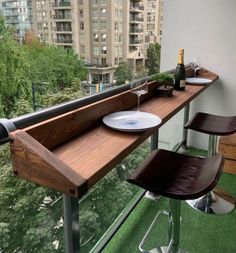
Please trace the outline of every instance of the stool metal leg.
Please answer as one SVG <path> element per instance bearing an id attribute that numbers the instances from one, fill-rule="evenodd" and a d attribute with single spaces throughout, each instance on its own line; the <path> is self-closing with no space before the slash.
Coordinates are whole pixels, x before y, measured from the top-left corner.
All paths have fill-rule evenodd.
<path id="1" fill-rule="evenodd" d="M 219 190 L 217 188 L 205 195 L 200 198 L 193 200 L 187 200 L 186 202 L 192 207 L 197 210 L 210 214 L 225 214 L 230 212 L 234 209 L 235 205 L 235 201 L 233 197 L 232 197 L 227 193 L 225 191 Z M 212 135 L 209 136 L 208 151 L 208 157 L 210 157 L 216 154 L 217 138 L 216 136 Z"/>
<path id="2" fill-rule="evenodd" d="M 185 250 L 179 249 L 180 228 L 180 210 L 181 204 L 180 200 L 174 199 L 170 199 L 170 211 L 169 230 L 169 245 L 166 247 L 161 247 L 160 246 L 159 251 L 153 251 L 153 253 L 157 252 L 160 253 L 187 253 Z"/>
<path id="3" fill-rule="evenodd" d="M 167 214 L 166 211 L 159 211 L 150 226 L 141 242 L 139 246 L 139 250 L 144 253 L 187 253 L 187 252 L 181 249 L 179 249 L 180 226 L 180 218 L 181 220 L 180 213 L 180 207 L 181 203 L 180 200 L 174 199 L 170 199 L 169 202 L 169 209 L 170 207 L 169 216 L 169 231 L 168 229 L 169 237 L 169 245 L 167 246 L 163 246 L 156 248 L 153 249 L 149 251 L 143 249 L 143 246 L 147 237 L 149 234 L 157 219 L 160 214 Z"/>

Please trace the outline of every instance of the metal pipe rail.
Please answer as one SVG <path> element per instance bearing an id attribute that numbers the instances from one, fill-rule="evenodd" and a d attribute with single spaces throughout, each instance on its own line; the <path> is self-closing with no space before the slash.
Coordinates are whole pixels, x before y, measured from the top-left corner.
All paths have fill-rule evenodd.
<path id="1" fill-rule="evenodd" d="M 101 93 L 88 96 L 75 100 L 63 103 L 44 109 L 40 110 L 11 119 L 0 118 L 0 145 L 4 143 L 9 141 L 8 134 L 14 130 L 24 128 L 43 121 L 54 117 L 70 111 L 87 105 L 109 97 L 130 89 L 130 84 L 125 84 L 116 87 L 110 90 L 102 92 Z"/>

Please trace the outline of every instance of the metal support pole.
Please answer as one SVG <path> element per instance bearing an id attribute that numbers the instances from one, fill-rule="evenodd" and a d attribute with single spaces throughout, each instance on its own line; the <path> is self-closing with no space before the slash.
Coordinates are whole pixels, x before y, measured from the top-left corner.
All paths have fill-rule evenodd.
<path id="1" fill-rule="evenodd" d="M 65 252 L 68 253 L 79 253 L 80 251 L 80 242 L 79 221 L 79 200 L 69 196 L 65 194 L 63 194 L 63 202 L 64 222 L 64 227 L 65 247 Z"/>
<path id="2" fill-rule="evenodd" d="M 157 129 L 153 134 L 151 137 L 150 150 L 152 151 L 158 148 L 159 134 L 159 129 Z"/>
<path id="3" fill-rule="evenodd" d="M 188 122 L 189 118 L 190 104 L 187 104 L 184 109 L 184 113 L 183 124 L 184 125 Z M 183 146 L 186 150 L 187 149 L 187 145 L 188 131 L 187 129 L 183 128 L 183 133 L 182 135 L 183 139 L 182 137 L 183 142 Z"/>
<path id="4" fill-rule="evenodd" d="M 177 253 L 179 250 L 179 246 L 180 228 L 180 200 L 174 199 L 170 199 L 170 206 L 171 216 L 172 222 L 171 229 L 173 233 L 173 241 L 171 253 Z"/>
<path id="5" fill-rule="evenodd" d="M 32 105 L 35 112 L 37 110 L 36 101 L 36 93 L 35 95 L 36 91 L 36 88 L 34 83 L 32 83 Z"/>
<path id="6" fill-rule="evenodd" d="M 217 140 L 217 136 L 213 135 L 209 135 L 208 150 L 208 157 L 211 157 L 215 155 L 216 153 Z"/>

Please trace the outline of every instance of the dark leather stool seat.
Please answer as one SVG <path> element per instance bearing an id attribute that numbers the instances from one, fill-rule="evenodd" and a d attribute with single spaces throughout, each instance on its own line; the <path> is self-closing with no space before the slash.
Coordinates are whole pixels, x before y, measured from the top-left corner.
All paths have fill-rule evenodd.
<path id="1" fill-rule="evenodd" d="M 196 113 L 192 120 L 189 121 L 185 126 L 186 129 L 189 129 L 208 134 L 215 135 L 223 136 L 224 135 L 228 135 L 232 134 L 236 132 L 236 116 L 227 117 L 225 116 L 219 116 L 205 113 L 201 112 L 197 112 L 199 113 Z"/>
<path id="2" fill-rule="evenodd" d="M 198 112 L 185 126 L 186 129 L 190 129 L 196 131 L 210 135 L 209 136 L 208 157 L 212 156 L 216 154 L 217 136 L 229 135 L 236 132 L 236 116 L 219 116 L 201 112 Z M 228 193 L 220 191 L 216 189 L 210 192 L 201 198 L 193 201 L 187 201 L 192 207 L 206 213 L 215 214 L 224 214 L 229 212 L 233 210 L 235 206 L 235 201 Z"/>
<path id="3" fill-rule="evenodd" d="M 171 215 L 170 219 L 172 234 L 171 238 L 169 238 L 169 245 L 167 251 L 162 247 L 146 252 L 186 252 L 179 249 L 179 234 L 180 212 L 180 200 L 193 199 L 201 197 L 215 187 L 217 184 L 223 169 L 224 161 L 223 156 L 219 154 L 209 158 L 194 157 L 159 149 L 152 152 L 150 156 L 133 174 L 128 180 L 128 182 L 135 184 L 145 189 L 169 198 L 170 200 L 170 211 Z"/>

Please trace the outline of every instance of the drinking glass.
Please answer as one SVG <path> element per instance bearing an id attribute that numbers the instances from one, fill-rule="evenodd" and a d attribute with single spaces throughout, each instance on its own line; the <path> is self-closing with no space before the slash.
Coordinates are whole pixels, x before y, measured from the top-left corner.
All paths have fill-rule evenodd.
<path id="1" fill-rule="evenodd" d="M 148 80 L 146 75 L 140 77 L 137 73 L 133 73 L 133 75 L 131 85 L 131 93 L 136 94 L 137 96 L 137 110 L 139 113 L 140 109 L 140 97 L 148 92 L 148 86 L 147 84 Z"/>
<path id="2" fill-rule="evenodd" d="M 193 60 L 190 64 L 190 65 L 194 72 L 194 77 L 196 77 L 197 71 L 201 69 L 201 61 L 200 57 L 193 57 Z"/>

